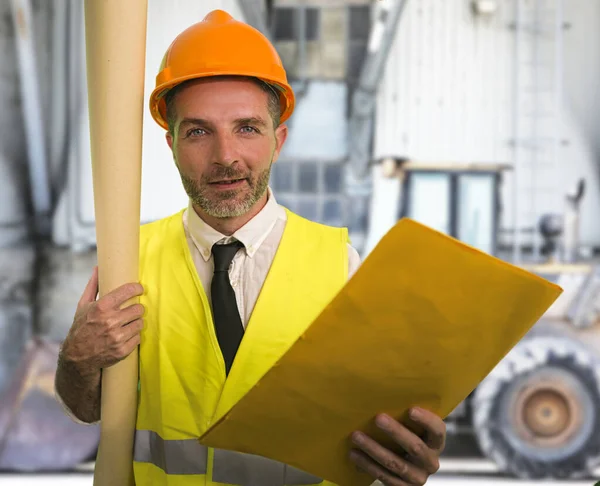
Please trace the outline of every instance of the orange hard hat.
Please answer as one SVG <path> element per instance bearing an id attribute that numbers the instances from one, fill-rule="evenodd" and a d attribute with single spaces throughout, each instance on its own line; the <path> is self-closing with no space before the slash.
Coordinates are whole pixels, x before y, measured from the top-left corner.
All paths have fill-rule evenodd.
<path id="1" fill-rule="evenodd" d="M 255 77 L 274 87 L 279 94 L 281 109 L 280 122 L 287 120 L 293 112 L 295 101 L 293 90 L 288 83 L 286 73 L 276 49 L 262 33 L 248 24 L 236 20 L 224 10 L 213 10 L 201 21 L 189 27 L 176 37 L 165 53 L 156 80 L 156 86 L 150 97 L 150 111 L 154 119 L 161 127 L 168 129 L 164 96 L 173 87 L 187 80 L 213 76 L 230 75 L 237 75 Z"/>

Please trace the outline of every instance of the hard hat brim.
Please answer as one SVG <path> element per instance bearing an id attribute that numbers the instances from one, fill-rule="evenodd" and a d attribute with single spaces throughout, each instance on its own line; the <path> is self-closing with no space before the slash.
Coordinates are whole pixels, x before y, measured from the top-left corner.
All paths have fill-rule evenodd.
<path id="1" fill-rule="evenodd" d="M 150 97 L 149 104 L 150 112 L 154 120 L 163 128 L 168 130 L 165 96 L 170 90 L 184 82 L 196 79 L 203 79 L 213 77 L 231 76 L 250 77 L 256 78 L 276 88 L 279 93 L 281 108 L 280 123 L 283 123 L 289 119 L 295 107 L 295 97 L 292 89 L 289 84 L 284 84 L 279 81 L 267 78 L 259 73 L 245 73 L 221 71 L 217 72 L 208 72 L 201 75 L 196 74 L 187 76 L 183 76 L 160 85 L 155 88 Z"/>

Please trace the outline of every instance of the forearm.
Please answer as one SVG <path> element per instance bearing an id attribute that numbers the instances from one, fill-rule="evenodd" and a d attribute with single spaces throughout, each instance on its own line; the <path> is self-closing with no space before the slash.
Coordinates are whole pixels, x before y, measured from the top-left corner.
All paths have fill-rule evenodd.
<path id="1" fill-rule="evenodd" d="M 55 386 L 56 392 L 60 397 L 64 404 L 77 419 L 85 423 L 92 423 L 100 421 L 101 389 L 101 370 L 82 370 L 74 363 L 65 358 L 61 353 L 58 360 L 58 364 L 55 381 Z"/>

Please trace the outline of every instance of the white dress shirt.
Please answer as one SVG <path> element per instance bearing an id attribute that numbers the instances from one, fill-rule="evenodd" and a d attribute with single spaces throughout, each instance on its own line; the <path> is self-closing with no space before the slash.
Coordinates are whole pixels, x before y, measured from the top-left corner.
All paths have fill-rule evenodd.
<path id="1" fill-rule="evenodd" d="M 272 191 L 268 189 L 268 202 L 257 215 L 232 235 L 227 237 L 211 227 L 198 216 L 190 203 L 183 216 L 184 227 L 188 243 L 196 269 L 210 304 L 211 300 L 210 289 L 214 266 L 211 250 L 214 244 L 225 244 L 237 240 L 245 246 L 236 253 L 229 270 L 230 281 L 235 293 L 239 312 L 244 328 L 247 325 L 283 234 L 287 217 L 285 209 L 277 203 Z M 360 264 L 360 258 L 357 251 L 348 244 L 348 279 L 352 276 Z"/>

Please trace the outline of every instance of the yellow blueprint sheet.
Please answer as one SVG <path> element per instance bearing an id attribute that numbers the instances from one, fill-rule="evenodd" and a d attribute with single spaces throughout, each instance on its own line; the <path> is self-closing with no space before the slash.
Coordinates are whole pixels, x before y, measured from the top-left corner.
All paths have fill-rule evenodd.
<path id="1" fill-rule="evenodd" d="M 535 323 L 562 292 L 561 288 L 541 278 L 477 250 L 405 217 L 397 223 L 367 258 L 356 274 L 272 369 L 219 421 L 199 440 L 209 446 L 261 455 L 283 462 L 343 486 L 368 486 L 373 480 L 356 470 L 348 458 L 351 432 L 359 429 L 385 442 L 386 438 L 372 423 L 376 413 L 385 412 L 404 420 L 407 409 L 415 405 L 424 407 L 445 418 L 482 380 Z"/>

